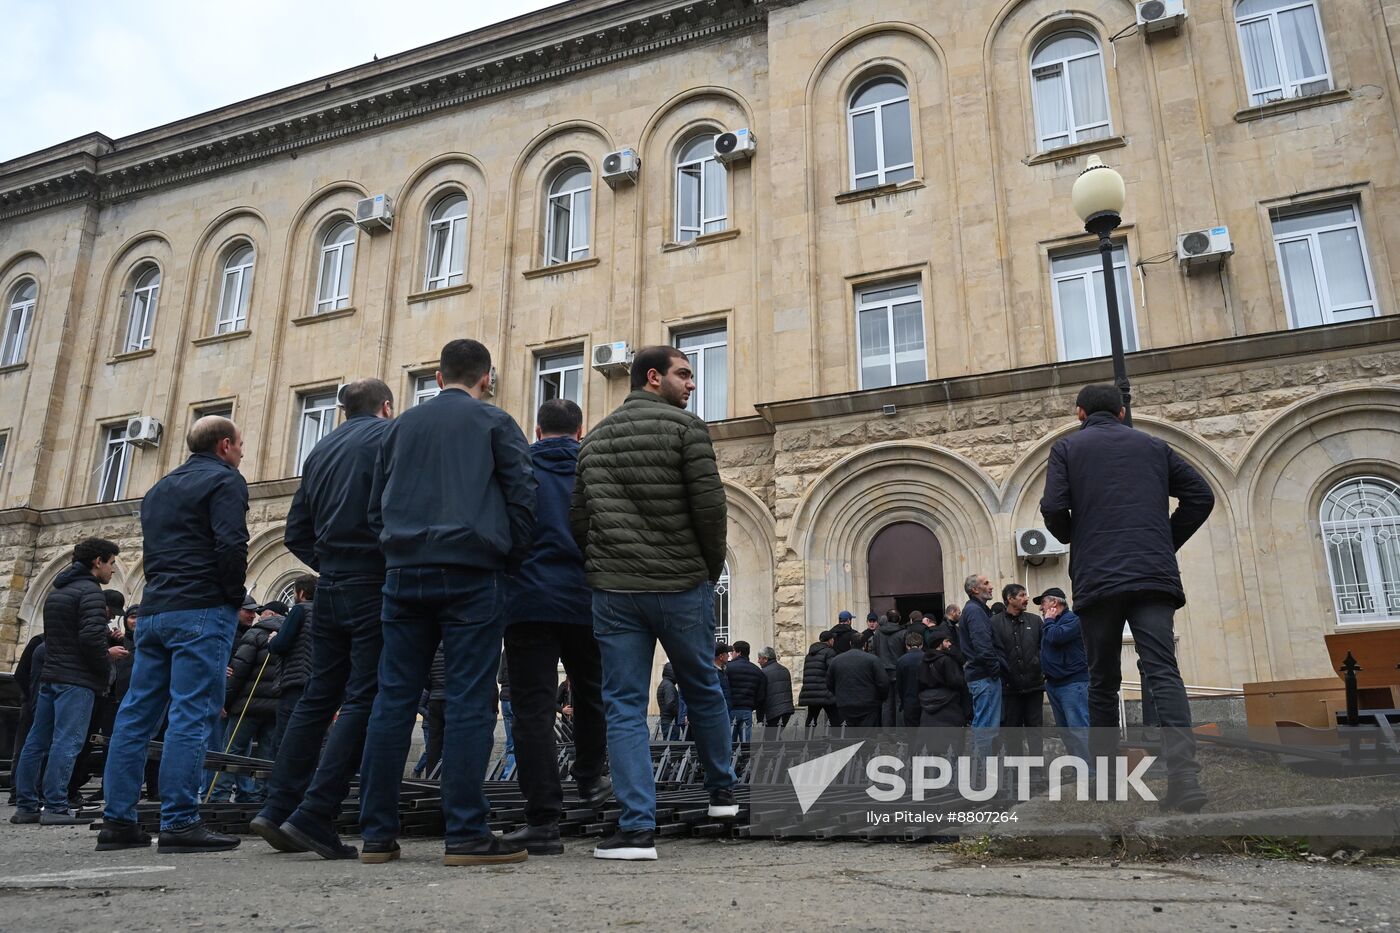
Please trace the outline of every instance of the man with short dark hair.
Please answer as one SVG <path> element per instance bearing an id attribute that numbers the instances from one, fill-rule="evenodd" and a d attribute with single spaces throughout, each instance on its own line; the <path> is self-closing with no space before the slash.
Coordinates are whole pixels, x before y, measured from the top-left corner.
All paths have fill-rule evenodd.
<path id="1" fill-rule="evenodd" d="M 241 431 L 229 419 L 207 415 L 194 423 L 187 436 L 190 458 L 155 484 L 143 498 L 140 511 L 146 584 L 141 604 L 131 687 L 118 713 L 106 760 L 104 827 L 97 840 L 98 850 L 144 847 L 151 841 L 138 825 L 136 808 L 144 775 L 148 743 L 167 716 L 159 774 L 162 799 L 159 849 L 163 854 L 229 850 L 239 845 L 239 838 L 208 830 L 199 817 L 203 754 L 210 737 L 218 727 L 224 699 L 224 676 L 232 650 L 238 606 L 243 602 L 248 545 L 248 485 L 237 470 L 243 456 Z"/>
<path id="2" fill-rule="evenodd" d="M 42 608 L 46 653 L 33 722 L 13 774 L 17 806 L 10 822 L 70 825 L 92 822 L 69 811 L 69 781 L 87 736 L 97 696 L 107 691 L 112 661 L 127 656 L 125 648 L 111 645 L 107 604 L 102 588 L 113 576 L 119 548 L 114 542 L 90 537 L 74 546 L 71 565 L 57 576 Z M 42 812 L 36 791 L 42 789 Z"/>
<path id="3" fill-rule="evenodd" d="M 867 650 L 857 648 L 836 656 L 827 666 L 826 685 L 839 711 L 842 725 L 857 727 L 879 727 L 881 723 L 881 710 L 891 690 L 892 678 L 882 662 Z"/>
<path id="4" fill-rule="evenodd" d="M 829 631 L 834 639 L 834 649 L 836 653 L 843 653 L 851 648 L 856 635 L 852 624 L 853 616 L 851 612 L 843 610 L 838 614 L 838 623 Z"/>
<path id="5" fill-rule="evenodd" d="M 386 430 L 375 468 L 368 515 L 386 562 L 379 688 L 367 728 L 361 775 L 361 862 L 382 863 L 399 858 L 399 794 L 419 701 L 439 641 L 443 648 L 446 697 L 441 795 L 445 824 L 445 866 L 484 865 L 524 861 L 526 847 L 492 835 L 487 820 L 490 806 L 481 788 L 494 738 L 495 679 L 499 666 L 506 597 L 506 574 L 518 570 L 531 546 L 537 486 L 524 433 L 507 412 L 480 400 L 491 385 L 491 356 L 476 340 L 457 339 L 442 347 L 437 379 L 442 392 L 402 413 Z"/>
<path id="6" fill-rule="evenodd" d="M 992 626 L 1004 664 L 1002 726 L 1017 730 L 1008 741 L 1008 749 L 1019 755 L 1023 737 L 1032 757 L 1040 756 L 1043 749 L 1041 732 L 1045 691 L 1045 683 L 1041 665 L 1042 620 L 1036 614 L 1026 611 L 1029 597 L 1025 587 L 1014 582 L 1003 586 L 1002 598 L 1006 608 L 992 618 Z"/>
<path id="7" fill-rule="evenodd" d="M 745 641 L 735 641 L 732 647 L 733 654 L 726 668 L 732 705 L 730 711 L 734 742 L 750 742 L 755 711 L 761 713 L 767 703 L 767 680 L 761 669 L 750 660 L 751 646 Z"/>
<path id="8" fill-rule="evenodd" d="M 922 624 L 917 630 L 911 626 L 905 637 L 905 652 L 896 663 L 895 672 L 895 685 L 900 707 L 898 724 L 908 727 L 916 727 L 920 725 L 921 711 L 919 700 L 919 675 L 922 664 L 925 635 Z"/>
<path id="9" fill-rule="evenodd" d="M 775 650 L 770 646 L 760 649 L 758 663 L 767 681 L 767 698 L 762 713 L 764 727 L 781 729 L 786 727 L 795 710 L 793 699 L 791 675 L 787 668 L 778 661 Z"/>
<path id="10" fill-rule="evenodd" d="M 656 645 L 659 640 L 676 673 L 708 789 L 710 818 L 737 817 L 728 715 L 718 677 L 707 656 L 714 633 L 714 586 L 724 570 L 727 520 L 726 497 L 707 426 L 684 408 L 696 385 L 687 356 L 673 347 L 655 346 L 638 351 L 631 365 L 631 394 L 589 434 L 582 445 L 571 511 L 571 528 L 584 556 L 593 596 L 593 622 L 604 662 L 603 690 L 613 782 L 621 809 L 617 833 L 595 848 L 596 858 L 655 859 L 655 788 L 647 730 L 648 684 Z"/>
<path id="11" fill-rule="evenodd" d="M 1208 520 L 1215 498 L 1205 479 L 1163 441 L 1125 425 L 1122 394 L 1111 385 L 1090 385 L 1081 390 L 1075 406 L 1081 429 L 1052 446 L 1041 509 L 1048 530 L 1060 541 L 1071 544 L 1069 569 L 1090 671 L 1089 705 L 1095 754 L 1114 754 L 1108 743 L 1117 730 L 1122 628 L 1127 621 L 1162 730 L 1169 785 L 1162 807 L 1197 812 L 1208 799 L 1199 782 L 1190 708 L 1174 650 L 1173 615 L 1186 602 L 1175 552 Z M 1171 498 L 1179 500 L 1176 511 L 1169 511 Z"/>
<path id="12" fill-rule="evenodd" d="M 831 631 L 823 631 L 809 648 L 803 663 L 802 687 L 799 693 L 798 703 L 807 709 L 805 728 L 813 728 L 819 716 L 824 712 L 829 726 L 839 725 L 840 717 L 831 692 L 826 683 L 826 673 L 832 659 L 837 656 L 836 638 Z"/>

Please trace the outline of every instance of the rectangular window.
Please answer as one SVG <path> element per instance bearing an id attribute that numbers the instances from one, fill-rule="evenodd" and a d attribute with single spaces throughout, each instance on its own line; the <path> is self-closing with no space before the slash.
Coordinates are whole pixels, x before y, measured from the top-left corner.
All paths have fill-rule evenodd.
<path id="1" fill-rule="evenodd" d="M 310 394 L 301 396 L 301 403 L 295 475 L 301 476 L 305 461 L 318 442 L 331 433 L 335 426 L 337 403 L 337 392 L 332 391 L 322 393 Z"/>
<path id="2" fill-rule="evenodd" d="M 1095 251 L 1052 257 L 1052 291 L 1060 360 L 1067 361 L 1110 355 L 1111 351 L 1108 313 L 1101 254 Z M 1135 352 L 1138 348 L 1134 307 L 1125 245 L 1116 245 L 1113 251 L 1114 278 L 1124 352 Z"/>
<path id="3" fill-rule="evenodd" d="M 545 402 L 557 398 L 565 398 L 582 405 L 583 353 L 581 349 L 564 353 L 539 357 L 536 396 L 536 409 Z"/>
<path id="4" fill-rule="evenodd" d="M 113 425 L 105 425 L 100 428 L 100 447 L 99 451 L 100 465 L 98 471 L 97 502 L 115 501 L 124 498 L 131 457 L 131 447 L 126 441 L 126 421 Z"/>
<path id="5" fill-rule="evenodd" d="M 859 290 L 856 297 L 857 323 L 861 390 L 923 381 L 927 378 L 926 357 L 921 289 L 918 283 L 891 286 L 883 285 Z"/>
<path id="6" fill-rule="evenodd" d="M 1375 292 L 1357 206 L 1352 203 L 1276 216 L 1273 220 L 1273 230 L 1290 327 L 1297 328 L 1370 318 L 1377 314 Z"/>
<path id="7" fill-rule="evenodd" d="M 199 406 L 194 409 L 194 420 L 210 416 L 214 416 L 232 419 L 234 407 L 232 402 L 217 402 L 202 406 Z"/>
<path id="8" fill-rule="evenodd" d="M 1258 106 L 1273 101 L 1323 93 L 1331 89 L 1332 81 L 1317 5 L 1311 0 L 1262 2 L 1258 0 L 1245 0 L 1236 7 L 1236 18 L 1251 104 Z"/>
<path id="9" fill-rule="evenodd" d="M 417 405 L 436 397 L 441 391 L 437 383 L 435 373 L 416 375 L 413 381 L 413 405 Z"/>
<path id="10" fill-rule="evenodd" d="M 727 328 L 720 327 L 676 335 L 675 346 L 687 355 L 696 386 L 686 408 L 705 421 L 723 420 L 728 417 L 727 391 Z"/>
<path id="11" fill-rule="evenodd" d="M 6 458 L 9 434 L 6 432 L 0 432 L 0 482 L 3 482 L 4 470 L 6 463 Z"/>

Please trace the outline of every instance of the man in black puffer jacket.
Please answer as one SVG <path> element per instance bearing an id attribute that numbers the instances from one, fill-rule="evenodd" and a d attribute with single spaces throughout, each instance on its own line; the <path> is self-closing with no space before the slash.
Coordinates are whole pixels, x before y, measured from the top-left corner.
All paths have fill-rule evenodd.
<path id="1" fill-rule="evenodd" d="M 92 822 L 70 813 L 68 787 L 74 764 L 86 737 L 96 697 L 107 691 L 113 659 L 127 656 L 125 648 L 110 645 L 106 602 L 102 589 L 114 574 L 118 545 L 103 539 L 89 538 L 74 547 L 72 566 L 60 573 L 42 607 L 46 654 L 33 723 L 15 769 L 16 809 L 10 822 L 61 825 Z M 37 794 L 42 764 L 42 816 Z"/>
<path id="2" fill-rule="evenodd" d="M 749 659 L 751 648 L 747 641 L 735 641 L 732 647 L 734 652 L 725 669 L 730 684 L 731 714 L 734 741 L 747 742 L 751 740 L 754 712 L 763 710 L 767 701 L 767 679 L 760 668 Z"/>
<path id="3" fill-rule="evenodd" d="M 826 674 L 830 661 L 837 656 L 836 637 L 831 631 L 822 631 L 817 642 L 810 646 L 803 663 L 802 685 L 798 699 L 798 704 L 807 708 L 805 727 L 812 728 L 820 714 L 825 712 L 829 727 L 840 723 L 839 713 L 832 694 L 826 683 Z"/>
<path id="4" fill-rule="evenodd" d="M 276 757 L 275 736 L 280 691 L 278 683 L 283 661 L 269 651 L 269 643 L 282 626 L 284 618 L 268 612 L 245 633 L 236 648 L 227 679 L 224 711 L 227 728 L 225 746 L 229 754 L 257 757 L 271 760 Z M 266 796 L 266 781 L 243 774 L 235 776 L 225 771 L 215 784 L 211 801 L 227 801 L 236 783 L 239 802 L 262 802 Z"/>
<path id="5" fill-rule="evenodd" d="M 280 748 L 285 730 L 311 676 L 314 644 L 313 604 L 316 587 L 316 578 L 305 574 L 293 581 L 295 603 L 288 612 L 276 637 L 269 642 L 269 652 L 281 660 L 278 707 L 273 745 Z"/>

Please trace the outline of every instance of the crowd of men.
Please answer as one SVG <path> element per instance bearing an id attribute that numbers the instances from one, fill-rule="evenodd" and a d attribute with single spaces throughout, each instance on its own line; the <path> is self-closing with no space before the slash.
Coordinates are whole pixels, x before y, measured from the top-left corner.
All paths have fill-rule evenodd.
<path id="1" fill-rule="evenodd" d="M 159 784 L 161 853 L 220 851 L 240 842 L 202 824 L 200 803 L 231 792 L 263 803 L 251 829 L 276 849 L 380 864 L 399 858 L 399 792 L 424 689 L 440 707 L 438 734 L 447 865 L 492 865 L 559 852 L 563 788 L 556 766 L 557 667 L 564 664 L 577 797 L 594 808 L 615 797 L 621 812 L 616 832 L 593 850 L 598 859 L 655 860 L 655 791 L 647 716 L 656 644 L 669 658 L 657 696 L 667 739 L 684 727 L 702 764 L 710 818 L 738 816 L 730 742 L 749 740 L 754 724 L 784 727 L 794 713 L 791 674 L 766 647 L 753 664 L 748 643 L 714 644 L 714 589 L 725 561 L 726 501 L 707 427 L 685 408 L 695 385 L 687 356 L 671 346 L 646 347 L 635 356 L 627 399 L 584 436 L 579 406 L 558 398 L 539 407 L 533 445 L 506 411 L 482 401 L 491 381 L 491 357 L 484 345 L 464 338 L 442 347 L 438 395 L 396 416 L 391 389 L 378 378 L 353 381 L 340 392 L 345 419 L 307 458 L 284 532 L 288 550 L 317 574 L 297 580 L 295 606 L 257 605 L 246 593 L 248 489 L 240 472 L 243 434 L 228 418 L 200 417 L 188 432 L 189 459 L 152 486 L 141 505 L 145 582 L 142 600 L 114 630 L 105 586 L 113 575 L 118 545 L 98 538 L 80 542 L 44 604 L 45 653 L 32 723 L 16 767 L 16 824 L 77 822 L 68 791 L 97 701 L 123 683 L 107 746 L 99 852 L 151 845 L 136 816 L 143 782 Z M 1213 502 L 1204 480 L 1162 442 L 1122 424 L 1121 396 L 1113 386 L 1089 386 L 1076 404 L 1083 429 L 1054 446 L 1042 509 L 1052 534 L 1074 544 L 1070 568 L 1078 617 L 1057 588 L 1039 595 L 1034 615 L 1024 586 L 1007 584 L 997 608 L 985 574 L 966 578 L 967 603 L 938 619 L 872 613 L 859 634 L 847 613 L 807 651 L 799 699 L 808 723 L 973 725 L 977 743 L 1000 726 L 1039 726 L 1047 692 L 1058 724 L 1072 730 L 1117 724 L 1118 642 L 1124 621 L 1133 631 L 1167 742 L 1170 804 L 1188 810 L 1202 805 L 1188 707 L 1171 643 L 1172 614 L 1184 601 L 1174 553 L 1205 520 Z M 500 837 L 490 832 L 484 782 L 506 669 L 517 780 L 526 799 L 526 826 Z M 264 787 L 205 773 L 206 751 L 250 752 L 257 746 L 275 762 Z M 342 842 L 334 823 L 358 773 L 361 847 Z M 163 752 L 152 776 L 146 749 L 159 734 Z"/>

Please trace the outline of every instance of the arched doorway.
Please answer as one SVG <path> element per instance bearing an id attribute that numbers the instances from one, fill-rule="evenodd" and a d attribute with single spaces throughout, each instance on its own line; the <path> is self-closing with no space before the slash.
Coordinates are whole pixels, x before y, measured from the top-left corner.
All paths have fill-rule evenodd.
<path id="1" fill-rule="evenodd" d="M 943 578 L 941 546 L 936 536 L 923 525 L 913 522 L 899 522 L 886 527 L 877 534 L 870 545 L 868 556 L 870 603 L 873 611 L 882 612 L 896 608 L 906 620 L 910 612 L 916 610 L 941 618 L 943 606 Z"/>

